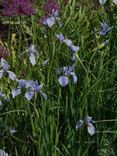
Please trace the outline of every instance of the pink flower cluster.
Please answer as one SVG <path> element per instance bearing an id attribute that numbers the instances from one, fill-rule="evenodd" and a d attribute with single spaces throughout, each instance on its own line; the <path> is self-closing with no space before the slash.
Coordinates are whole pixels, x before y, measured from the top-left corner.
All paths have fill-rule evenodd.
<path id="1" fill-rule="evenodd" d="M 4 0 L 3 1 L 3 8 L 1 12 L 1 15 L 4 16 L 10 16 L 10 17 L 14 16 L 18 16 L 25 15 L 29 16 L 35 13 L 35 10 L 32 6 L 32 2 L 33 4 L 34 0 L 12 0 L 11 2 Z"/>

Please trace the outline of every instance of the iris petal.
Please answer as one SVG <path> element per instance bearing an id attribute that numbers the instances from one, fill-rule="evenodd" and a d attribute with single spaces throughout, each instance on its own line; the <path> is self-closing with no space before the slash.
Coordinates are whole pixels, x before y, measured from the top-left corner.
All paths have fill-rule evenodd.
<path id="1" fill-rule="evenodd" d="M 60 76 L 58 80 L 61 86 L 63 87 L 67 86 L 69 82 L 69 78 L 66 76 Z"/>
<path id="2" fill-rule="evenodd" d="M 14 98 L 18 95 L 21 94 L 21 89 L 19 88 L 15 89 L 12 89 L 12 93 L 11 91 L 12 95 L 13 99 Z"/>
<path id="3" fill-rule="evenodd" d="M 14 81 L 16 80 L 16 77 L 15 73 L 11 72 L 12 71 L 7 71 L 8 75 L 9 73 L 9 78 Z"/>
<path id="4" fill-rule="evenodd" d="M 25 94 L 26 99 L 30 101 L 34 95 L 34 91 L 27 91 Z"/>
<path id="5" fill-rule="evenodd" d="M 95 134 L 96 132 L 95 128 L 90 122 L 87 127 L 88 132 L 91 136 Z"/>

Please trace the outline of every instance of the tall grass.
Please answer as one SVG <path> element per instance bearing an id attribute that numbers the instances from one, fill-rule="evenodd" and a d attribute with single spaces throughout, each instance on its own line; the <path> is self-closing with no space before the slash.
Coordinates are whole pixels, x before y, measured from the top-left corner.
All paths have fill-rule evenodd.
<path id="1" fill-rule="evenodd" d="M 70 0 L 66 5 L 62 5 L 60 17 L 62 24 L 62 28 L 55 25 L 51 28 L 49 28 L 39 25 L 39 19 L 42 15 L 42 2 L 38 1 L 36 5 L 37 9 L 37 15 L 30 17 L 14 18 L 0 17 L 3 26 L 9 24 L 9 28 L 7 37 L 0 40 L 0 44 L 7 47 L 9 49 L 10 53 L 8 60 L 11 66 L 10 70 L 14 71 L 19 79 L 31 79 L 43 84 L 43 88 L 48 97 L 47 101 L 38 94 L 30 101 L 26 100 L 22 92 L 22 94 L 13 99 L 10 92 L 12 88 L 15 88 L 16 84 L 10 80 L 5 75 L 0 81 L 0 91 L 4 92 L 8 97 L 9 100 L 0 107 L 0 149 L 1 149 L 14 156 L 89 156 L 93 155 L 106 156 L 115 156 L 117 152 L 117 147 L 116 143 L 117 139 L 117 88 L 117 53 L 116 35 L 117 31 L 116 23 L 116 6 L 114 6 L 110 3 L 107 10 L 101 5 L 96 9 L 87 3 L 80 6 L 76 0 Z M 57 69 L 60 67 L 72 65 L 70 52 L 68 48 L 57 40 L 56 35 L 61 32 L 68 38 L 72 40 L 74 44 L 80 46 L 80 50 L 76 55 L 75 68 L 78 78 L 78 82 L 74 85 L 71 78 L 67 87 L 61 87 L 58 81 Z M 88 133 L 85 125 L 76 131 L 76 124 L 79 119 L 83 119 L 87 114 L 93 117 L 96 134 L 92 136 Z M 38 62 L 34 67 L 30 63 L 28 57 L 25 51 L 31 43 L 35 44 L 38 52 Z M 113 27 L 112 32 L 102 37 L 99 36 L 100 26 L 100 21 L 104 21 Z M 16 129 L 16 133 L 11 134 L 9 130 L 13 127 Z M 43 67 L 42 63 L 49 58 L 49 62 Z M 105 45 L 102 43 L 108 39 L 110 41 Z M 4 36 L 3 32 L 0 33 Z M 4 32 L 8 32 L 5 29 Z"/>

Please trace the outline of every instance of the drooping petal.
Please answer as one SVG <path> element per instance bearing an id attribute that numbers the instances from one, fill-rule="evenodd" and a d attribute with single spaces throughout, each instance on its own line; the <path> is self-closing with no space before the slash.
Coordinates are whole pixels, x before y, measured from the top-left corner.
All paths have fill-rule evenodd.
<path id="1" fill-rule="evenodd" d="M 66 76 L 60 76 L 58 80 L 61 86 L 63 87 L 67 86 L 69 82 L 69 78 Z"/>
<path id="2" fill-rule="evenodd" d="M 47 18 L 46 22 L 48 26 L 48 27 L 52 27 L 55 23 L 55 21 L 54 17 L 49 17 L 51 18 Z"/>
<path id="3" fill-rule="evenodd" d="M 29 92 L 28 90 L 25 94 L 26 99 L 30 101 L 33 97 L 34 95 L 34 91 L 29 90 Z"/>
<path id="4" fill-rule="evenodd" d="M 1 65 L 3 69 L 4 72 L 7 72 L 10 66 L 9 65 L 7 61 L 2 58 L 1 59 Z"/>
<path id="5" fill-rule="evenodd" d="M 96 133 L 96 129 L 95 128 L 92 124 L 93 123 L 89 123 L 87 126 L 88 133 L 92 136 L 93 135 Z"/>
<path id="6" fill-rule="evenodd" d="M 12 93 L 11 91 L 12 95 L 13 99 L 14 98 L 20 94 L 21 94 L 21 89 L 19 88 L 15 89 L 12 89 Z"/>
<path id="7" fill-rule="evenodd" d="M 83 120 L 79 120 L 78 122 L 77 120 L 76 127 L 76 131 L 77 129 L 78 131 L 79 127 L 80 129 L 83 124 Z"/>
<path id="8" fill-rule="evenodd" d="M 16 80 L 16 77 L 15 73 L 11 72 L 12 71 L 7 71 L 8 75 L 9 73 L 9 78 L 14 81 Z"/>
<path id="9" fill-rule="evenodd" d="M 34 65 L 36 64 L 35 55 L 31 54 L 29 58 L 31 64 Z"/>
<path id="10" fill-rule="evenodd" d="M 3 70 L 0 70 L 0 80 L 3 76 Z"/>
<path id="11" fill-rule="evenodd" d="M 72 77 L 73 75 L 73 81 L 75 85 L 77 82 L 77 77 L 75 73 L 73 72 L 71 72 Z"/>

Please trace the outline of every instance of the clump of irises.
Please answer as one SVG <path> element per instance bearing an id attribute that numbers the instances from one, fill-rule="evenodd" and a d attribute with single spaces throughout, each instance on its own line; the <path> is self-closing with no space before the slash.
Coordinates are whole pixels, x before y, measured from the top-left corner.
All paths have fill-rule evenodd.
<path id="1" fill-rule="evenodd" d="M 0 70 L 0 79 L 2 78 L 4 74 L 8 74 L 9 78 L 14 81 L 17 82 L 18 85 L 17 86 L 15 89 L 12 89 L 12 97 L 14 98 L 20 94 L 21 94 L 21 90 L 24 89 L 26 90 L 25 97 L 27 100 L 31 100 L 36 93 L 39 92 L 40 92 L 41 95 L 46 99 L 47 99 L 47 95 L 42 91 L 42 85 L 43 87 L 42 83 L 40 86 L 37 81 L 30 80 L 26 80 L 22 79 L 18 80 L 14 72 L 13 72 L 9 70 L 10 66 L 8 62 L 2 58 L 1 57 L 0 63 L 0 67 L 1 65 L 2 70 Z M 37 51 L 34 51 L 34 47 L 31 46 L 29 50 L 31 54 L 35 52 Z M 4 94 L 1 93 L 0 96 L 0 98 L 5 96 L 4 95 Z M 1 100 L 0 102 L 1 104 Z"/>
<path id="2" fill-rule="evenodd" d="M 39 92 L 40 92 L 42 96 L 46 99 L 47 99 L 47 95 L 43 92 L 42 91 L 42 85 L 43 87 L 42 83 L 40 86 L 37 81 L 29 80 L 19 79 L 21 80 L 16 80 L 17 84 L 18 84 L 16 88 L 14 89 L 12 89 L 12 97 L 14 98 L 19 95 L 21 94 L 21 90 L 25 89 L 26 90 L 25 94 L 25 98 L 28 100 L 31 100 L 36 93 Z"/>
<path id="3" fill-rule="evenodd" d="M 83 126 L 83 125 L 86 126 L 88 132 L 91 136 L 95 134 L 96 132 L 96 130 L 94 126 L 93 125 L 94 121 L 91 119 L 93 118 L 87 115 L 84 120 L 80 119 L 81 120 L 77 121 L 76 126 L 76 130 L 77 130 Z"/>
<path id="4" fill-rule="evenodd" d="M 75 73 L 76 72 L 73 72 L 75 67 L 74 63 L 73 65 L 69 66 L 60 67 L 58 70 L 59 77 L 58 80 L 61 86 L 64 87 L 68 85 L 70 76 L 72 76 L 74 85 L 76 82 L 77 84 L 77 77 Z"/>

